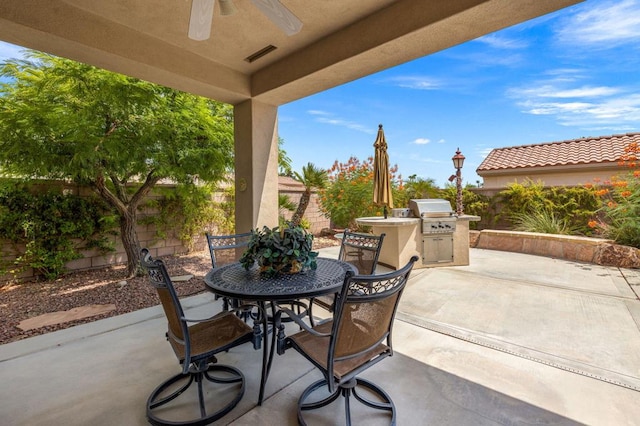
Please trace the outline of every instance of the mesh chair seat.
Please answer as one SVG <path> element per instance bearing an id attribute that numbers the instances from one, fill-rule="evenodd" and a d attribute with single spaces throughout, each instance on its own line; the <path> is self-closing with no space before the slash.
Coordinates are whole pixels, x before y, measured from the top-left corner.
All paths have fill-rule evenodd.
<path id="1" fill-rule="evenodd" d="M 323 369 L 328 370 L 327 359 L 327 355 L 329 351 L 329 340 L 325 337 L 319 337 L 308 333 L 300 332 L 290 337 L 294 344 Z M 360 354 L 356 357 L 346 359 L 335 362 L 333 366 L 333 373 L 336 379 L 340 380 L 368 361 L 385 353 L 389 353 L 391 348 L 381 343 L 376 346 Z M 333 327 L 333 321 L 327 321 L 313 328 L 314 330 L 321 333 L 330 333 Z"/>
<path id="2" fill-rule="evenodd" d="M 231 311 L 225 311 L 212 318 L 211 320 L 197 323 L 189 327 L 189 333 L 191 345 L 191 362 L 196 361 L 201 358 L 210 356 L 211 348 L 214 347 L 223 350 L 237 345 L 246 341 L 247 334 L 253 335 L 253 329 Z M 169 341 L 175 353 L 179 360 L 184 361 L 185 355 L 185 345 L 180 343 L 178 340 L 170 338 Z"/>

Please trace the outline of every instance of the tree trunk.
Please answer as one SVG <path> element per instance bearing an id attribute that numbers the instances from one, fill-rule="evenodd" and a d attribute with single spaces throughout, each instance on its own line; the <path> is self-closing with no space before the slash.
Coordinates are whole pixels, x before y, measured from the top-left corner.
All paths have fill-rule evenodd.
<path id="1" fill-rule="evenodd" d="M 122 199 L 108 189 L 103 175 L 99 174 L 91 184 L 93 188 L 107 203 L 115 208 L 118 213 L 120 222 L 120 235 L 127 258 L 127 278 L 135 276 L 141 272 L 140 251 L 141 249 L 136 230 L 137 220 L 137 209 L 142 200 L 159 180 L 151 171 L 147 176 L 143 184 L 129 200 L 126 199 L 126 191 L 119 187 L 119 183 L 116 179 L 112 179 L 116 192 Z"/>
<path id="2" fill-rule="evenodd" d="M 310 201 L 311 193 L 309 190 L 305 190 L 305 191 L 302 195 L 295 213 L 294 214 L 291 221 L 293 226 L 299 226 L 299 225 L 306 210 Z"/>
<path id="3" fill-rule="evenodd" d="M 141 248 L 136 230 L 137 216 L 135 212 L 128 211 L 124 214 L 121 214 L 120 219 L 120 230 L 122 242 L 127 256 L 127 270 L 126 275 L 128 279 L 137 275 L 141 272 L 140 253 Z"/>

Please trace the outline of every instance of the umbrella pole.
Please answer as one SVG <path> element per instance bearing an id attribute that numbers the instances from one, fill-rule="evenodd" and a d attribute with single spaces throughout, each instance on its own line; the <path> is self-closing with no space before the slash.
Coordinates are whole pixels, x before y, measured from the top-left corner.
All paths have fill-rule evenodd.
<path id="1" fill-rule="evenodd" d="M 383 208 L 384 219 L 387 219 L 387 209 L 386 204 Z"/>

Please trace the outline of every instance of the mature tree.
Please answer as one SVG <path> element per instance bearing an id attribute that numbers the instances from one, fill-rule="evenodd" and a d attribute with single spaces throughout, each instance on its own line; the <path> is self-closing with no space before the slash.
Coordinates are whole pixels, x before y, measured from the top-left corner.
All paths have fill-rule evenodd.
<path id="1" fill-rule="evenodd" d="M 66 179 L 88 185 L 117 211 L 120 219 L 120 233 L 128 259 L 127 276 L 138 273 L 140 245 L 136 232 L 137 212 L 143 199 L 160 180 L 165 179 L 184 184 L 193 184 L 196 179 L 211 182 L 221 180 L 233 165 L 232 113 L 230 106 L 69 60 L 30 50 L 24 60 L 8 60 L 0 65 L 0 75 L 8 81 L 0 86 L 0 169 L 5 175 L 35 178 Z"/>
<path id="2" fill-rule="evenodd" d="M 302 168 L 302 174 L 294 171 L 294 179 L 300 182 L 306 187 L 301 197 L 296 210 L 292 217 L 291 221 L 293 226 L 298 226 L 300 223 L 310 201 L 312 189 L 320 189 L 324 188 L 328 182 L 328 175 L 325 170 L 317 168 L 311 162 Z"/>

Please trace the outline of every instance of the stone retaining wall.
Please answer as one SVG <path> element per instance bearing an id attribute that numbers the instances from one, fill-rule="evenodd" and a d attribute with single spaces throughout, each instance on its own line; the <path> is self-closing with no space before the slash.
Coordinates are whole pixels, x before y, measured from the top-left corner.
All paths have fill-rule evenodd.
<path id="1" fill-rule="evenodd" d="M 601 265 L 628 268 L 640 268 L 640 249 L 616 244 L 611 240 L 574 236 L 498 230 L 484 230 L 480 231 L 470 231 L 470 247 L 516 252 L 552 257 Z"/>

